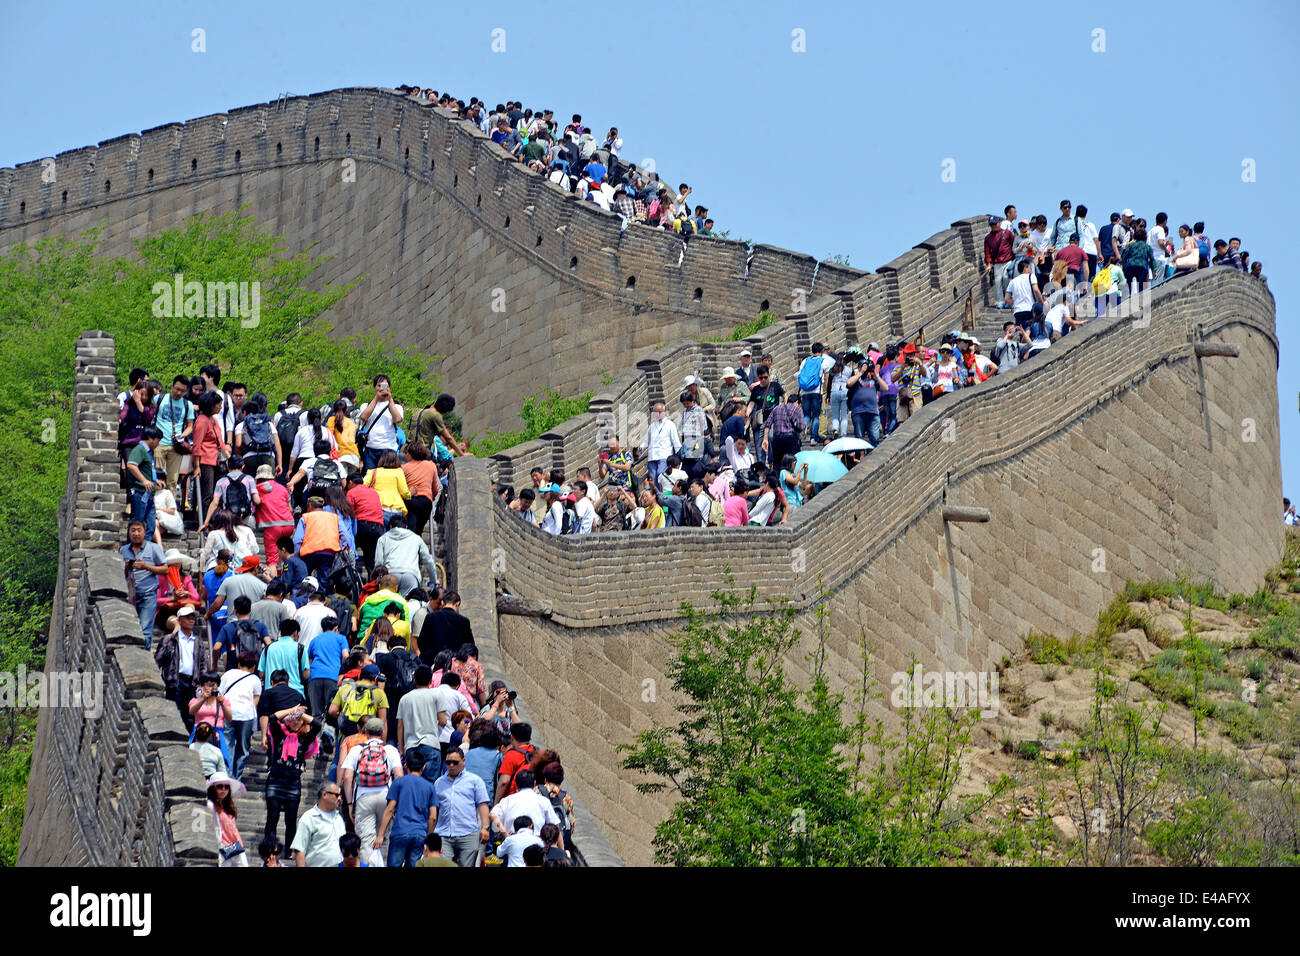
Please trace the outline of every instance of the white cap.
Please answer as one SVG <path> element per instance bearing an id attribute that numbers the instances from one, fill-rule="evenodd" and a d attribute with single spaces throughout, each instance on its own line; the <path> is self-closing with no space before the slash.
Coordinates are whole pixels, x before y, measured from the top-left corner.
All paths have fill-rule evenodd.
<path id="1" fill-rule="evenodd" d="M 1131 209 L 1125 208 L 1120 215 L 1123 217 L 1132 217 L 1135 215 Z"/>
<path id="2" fill-rule="evenodd" d="M 177 615 L 178 617 L 183 616 L 192 616 L 196 613 L 194 607 L 190 605 L 185 605 L 178 610 Z"/>
<path id="3" fill-rule="evenodd" d="M 972 335 L 968 335 L 967 338 L 974 346 L 981 346 L 980 342 L 977 338 Z"/>
<path id="4" fill-rule="evenodd" d="M 747 346 L 739 353 L 741 357 L 752 356 L 752 352 Z"/>
<path id="5" fill-rule="evenodd" d="M 735 370 L 731 367 L 724 367 L 722 374 L 722 378 L 724 379 L 737 377 Z"/>
<path id="6" fill-rule="evenodd" d="M 691 375 L 687 375 L 684 380 L 684 385 L 689 386 L 695 384 L 696 380 L 695 376 Z"/>

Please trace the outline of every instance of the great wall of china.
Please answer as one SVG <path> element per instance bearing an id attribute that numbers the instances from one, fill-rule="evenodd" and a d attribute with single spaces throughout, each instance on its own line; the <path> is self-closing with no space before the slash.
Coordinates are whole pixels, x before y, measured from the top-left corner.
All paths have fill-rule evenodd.
<path id="1" fill-rule="evenodd" d="M 317 241 L 326 283 L 364 279 L 332 317 L 341 330 L 395 332 L 433 356 L 473 429 L 507 426 L 522 393 L 491 389 L 501 363 L 538 369 L 529 390 L 599 388 L 601 371 L 615 374 L 584 415 L 491 459 L 457 462 L 443 540 L 453 586 L 461 591 L 489 668 L 505 672 L 547 744 L 562 752 L 575 794 L 623 861 L 643 865 L 664 802 L 637 793 L 614 750 L 652 722 L 674 719 L 665 667 L 680 600 L 706 607 L 728 566 L 740 584 L 792 599 L 806 635 L 821 604 L 830 612 L 829 671 L 840 688 L 857 675 L 859 634 L 872 639 L 879 678 L 917 659 L 927 668 L 988 669 L 1029 630 L 1082 631 L 1125 580 L 1185 572 L 1249 591 L 1282 553 L 1281 486 L 1273 299 L 1264 286 L 1228 269 L 1198 273 L 1158 288 L 1143 322 L 1119 316 L 1094 322 L 1030 364 L 924 408 L 888 443 L 779 529 L 683 529 L 561 540 L 522 525 L 491 496 L 492 478 L 520 482 L 531 468 L 594 465 L 602 431 L 668 396 L 690 371 L 713 383 L 739 346 L 701 341 L 807 290 L 807 307 L 749 338 L 788 370 L 815 338 L 832 347 L 902 337 L 978 280 L 980 217 L 960 220 L 869 275 L 760 245 L 746 274 L 743 245 L 697 238 L 684 253 L 674 237 L 620 222 L 526 173 L 480 135 L 390 92 L 348 89 L 171 125 L 55 157 L 58 180 L 44 183 L 40 161 L 0 172 L 0 248 L 106 223 L 103 251 L 122 255 L 131 240 L 203 211 L 247 210 L 298 250 Z M 113 414 L 112 341 L 88 332 L 78 348 L 77 417 L 61 526 L 60 585 L 47 668 L 66 661 L 103 671 L 120 698 L 98 723 L 41 718 L 20 863 L 209 863 L 216 853 L 187 827 L 202 778 L 165 713 L 118 593 L 115 458 L 103 435 Z M 946 523 L 945 504 L 989 508 L 988 524 Z M 553 608 L 550 618 L 517 614 L 519 600 L 498 605 L 498 591 Z M 341 159 L 356 159 L 356 183 L 338 182 Z M 507 312 L 492 313 L 493 289 L 506 289 Z M 786 664 L 802 677 L 804 646 Z"/>

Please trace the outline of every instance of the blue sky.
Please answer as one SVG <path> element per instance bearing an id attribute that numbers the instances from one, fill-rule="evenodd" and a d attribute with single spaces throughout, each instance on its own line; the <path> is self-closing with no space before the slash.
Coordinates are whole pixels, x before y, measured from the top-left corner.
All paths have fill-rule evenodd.
<path id="1" fill-rule="evenodd" d="M 578 111 L 599 134 L 617 124 L 629 160 L 653 159 L 666 180 L 690 182 L 722 230 L 818 256 L 846 253 L 854 266 L 873 270 L 955 219 L 1015 203 L 1022 214 L 1055 212 L 1061 198 L 1088 205 L 1095 222 L 1127 205 L 1150 219 L 1166 210 L 1172 224 L 1204 219 L 1213 238 L 1236 236 L 1263 266 L 1278 304 L 1279 339 L 1289 355 L 1289 312 L 1298 274 L 1280 217 L 1294 207 L 1299 65 L 1295 46 L 1300 4 L 1268 1 L 1237 7 L 1209 3 L 973 6 L 958 0 L 885 5 L 853 3 L 661 2 L 609 22 L 593 6 L 578 20 L 553 4 L 468 4 L 230 3 L 6 4 L 6 55 L 0 59 L 0 166 L 8 166 L 161 124 L 262 102 L 285 92 L 304 94 L 345 86 L 414 83 L 493 103 L 514 97 L 565 116 Z M 1290 497 L 1300 497 L 1300 370 L 1283 362 L 1279 375 L 1284 485 Z M 206 53 L 191 51 L 193 28 L 206 31 Z M 504 30 L 505 52 L 493 53 L 493 30 Z M 954 160 L 955 182 L 942 182 L 943 161 Z M 1255 182 L 1243 182 L 1244 160 L 1254 160 Z"/>

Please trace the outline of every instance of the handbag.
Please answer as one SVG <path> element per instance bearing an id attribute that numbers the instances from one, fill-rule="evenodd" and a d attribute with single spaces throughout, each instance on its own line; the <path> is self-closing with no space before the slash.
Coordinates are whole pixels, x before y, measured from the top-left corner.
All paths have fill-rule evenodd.
<path id="1" fill-rule="evenodd" d="M 222 860 L 229 860 L 246 851 L 241 841 L 219 848 L 219 853 Z"/>

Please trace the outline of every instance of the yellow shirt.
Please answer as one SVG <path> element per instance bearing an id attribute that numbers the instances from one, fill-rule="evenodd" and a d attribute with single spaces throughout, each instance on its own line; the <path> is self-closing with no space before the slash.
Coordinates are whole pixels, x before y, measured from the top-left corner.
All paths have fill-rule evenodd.
<path id="1" fill-rule="evenodd" d="M 381 506 L 385 509 L 400 511 L 403 515 L 407 513 L 406 502 L 411 496 L 402 468 L 377 468 L 370 472 L 365 483 L 374 488 L 380 496 Z"/>
<path id="2" fill-rule="evenodd" d="M 336 429 L 335 424 L 335 419 L 332 415 L 327 421 L 327 428 L 334 437 L 338 448 L 339 455 L 355 455 L 360 460 L 360 453 L 356 443 L 356 424 L 350 419 L 345 417 L 342 430 Z"/>

